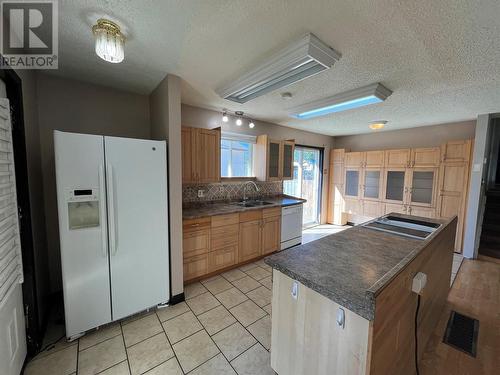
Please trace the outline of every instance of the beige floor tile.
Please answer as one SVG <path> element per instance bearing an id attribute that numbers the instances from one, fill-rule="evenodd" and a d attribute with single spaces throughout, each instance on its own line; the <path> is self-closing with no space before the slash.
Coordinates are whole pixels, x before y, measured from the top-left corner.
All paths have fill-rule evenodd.
<path id="1" fill-rule="evenodd" d="M 78 344 L 78 340 L 72 341 L 73 342 L 68 342 L 66 341 L 66 337 L 63 337 L 56 343 L 55 344 L 44 351 L 39 353 L 33 360 L 36 360 L 55 353 L 63 349 L 65 349 L 71 346 L 76 345 Z"/>
<path id="2" fill-rule="evenodd" d="M 239 375 L 253 375 L 257 374 L 262 375 L 273 375 L 275 374 L 273 370 L 270 365 L 270 353 L 259 344 L 258 343 L 231 362 L 236 371 Z"/>
<path id="3" fill-rule="evenodd" d="M 127 359 L 122 336 L 120 335 L 105 341 L 80 352 L 78 356 L 78 371 L 79 375 L 88 374 L 95 374 L 113 366 Z"/>
<path id="4" fill-rule="evenodd" d="M 230 365 L 222 354 L 219 354 L 206 362 L 202 365 L 191 372 L 190 371 L 190 375 L 237 375 L 236 373 Z"/>
<path id="5" fill-rule="evenodd" d="M 256 343 L 255 339 L 241 324 L 237 322 L 221 331 L 212 337 L 214 341 L 227 359 L 230 361 L 249 348 Z"/>
<path id="6" fill-rule="evenodd" d="M 246 295 L 241 292 L 241 291 L 234 287 L 232 287 L 232 288 L 225 291 L 214 296 L 227 308 L 231 308 L 248 299 Z"/>
<path id="7" fill-rule="evenodd" d="M 157 315 L 161 322 L 171 319 L 188 311 L 189 311 L 189 308 L 185 302 L 182 302 L 177 304 L 163 308 L 157 310 Z"/>
<path id="8" fill-rule="evenodd" d="M 224 306 L 219 306 L 202 314 L 198 316 L 199 321 L 200 321 L 210 335 L 212 335 L 218 332 L 232 324 L 236 322 L 236 320 L 229 312 Z"/>
<path id="9" fill-rule="evenodd" d="M 272 315 L 272 303 L 271 303 L 267 305 L 262 308 L 269 314 Z"/>
<path id="10" fill-rule="evenodd" d="M 154 314 L 156 309 L 152 309 L 148 311 L 143 311 L 125 318 L 121 320 L 121 325 L 123 326 L 132 322 L 150 315 Z"/>
<path id="11" fill-rule="evenodd" d="M 231 282 L 242 278 L 246 276 L 246 274 L 240 270 L 238 269 L 234 269 L 223 273 L 222 276 Z"/>
<path id="12" fill-rule="evenodd" d="M 260 287 L 245 294 L 252 300 L 259 306 L 262 307 L 270 303 L 271 303 L 271 291 L 267 288 L 263 286 Z"/>
<path id="13" fill-rule="evenodd" d="M 79 340 L 79 349 L 80 351 L 90 347 L 104 341 L 108 339 L 116 336 L 121 335 L 121 328 L 119 323 L 113 323 L 113 324 L 106 326 L 88 333 Z"/>
<path id="14" fill-rule="evenodd" d="M 174 357 L 154 368 L 146 372 L 145 375 L 183 375 L 182 369 L 180 367 L 176 358 Z"/>
<path id="15" fill-rule="evenodd" d="M 209 336 L 206 332 L 203 330 L 173 345 L 174 351 L 184 372 L 188 372 L 210 359 L 220 352 Z"/>
<path id="16" fill-rule="evenodd" d="M 224 278 L 220 276 L 215 277 L 217 278 L 209 279 L 209 281 L 202 281 L 203 285 L 213 294 L 217 294 L 229 289 L 233 286 Z"/>
<path id="17" fill-rule="evenodd" d="M 130 375 L 129 366 L 128 361 L 124 361 L 120 363 L 98 374 L 101 375 Z"/>
<path id="18" fill-rule="evenodd" d="M 211 293 L 207 292 L 196 297 L 190 299 L 186 301 L 189 306 L 193 312 L 197 315 L 201 314 L 221 304 L 219 302 Z"/>
<path id="19" fill-rule="evenodd" d="M 24 374 L 29 375 L 67 375 L 76 371 L 77 367 L 77 345 L 73 345 L 66 348 L 52 353 L 31 361 L 26 367 Z"/>
<path id="20" fill-rule="evenodd" d="M 246 272 L 251 269 L 256 267 L 259 265 L 256 263 L 251 263 L 244 265 L 238 268 L 242 271 L 245 272 Z"/>
<path id="21" fill-rule="evenodd" d="M 256 280 L 260 280 L 267 277 L 271 276 L 271 272 L 267 271 L 261 267 L 259 266 L 246 271 L 245 273 Z"/>
<path id="22" fill-rule="evenodd" d="M 270 276 L 260 280 L 258 281 L 264 286 L 270 290 L 272 290 L 272 277 Z"/>
<path id="23" fill-rule="evenodd" d="M 262 317 L 266 315 L 266 312 L 263 310 L 252 301 L 248 300 L 237 306 L 229 310 L 243 326 L 247 326 L 253 323 Z"/>
<path id="24" fill-rule="evenodd" d="M 232 282 L 232 284 L 244 293 L 246 293 L 261 286 L 259 282 L 248 276 L 247 276 L 243 278 Z"/>
<path id="25" fill-rule="evenodd" d="M 271 320 L 269 314 L 247 327 L 248 331 L 263 345 L 265 349 L 269 350 L 271 343 Z"/>
<path id="26" fill-rule="evenodd" d="M 174 356 L 172 349 L 164 333 L 159 334 L 128 348 L 127 349 L 128 358 L 132 375 L 141 374 L 166 361 Z"/>
<path id="27" fill-rule="evenodd" d="M 197 296 L 207 292 L 207 289 L 199 282 L 195 282 L 184 287 L 184 292 L 185 298 L 186 300 Z"/>
<path id="28" fill-rule="evenodd" d="M 164 322 L 163 325 L 169 341 L 173 344 L 204 328 L 203 327 L 195 316 L 191 311 L 185 313 L 174 318 Z"/>
<path id="29" fill-rule="evenodd" d="M 156 314 L 150 314 L 150 315 L 134 321 L 130 323 L 123 326 L 122 328 L 126 346 L 128 347 L 137 343 L 143 340 L 159 333 L 163 331 L 161 324 Z"/>

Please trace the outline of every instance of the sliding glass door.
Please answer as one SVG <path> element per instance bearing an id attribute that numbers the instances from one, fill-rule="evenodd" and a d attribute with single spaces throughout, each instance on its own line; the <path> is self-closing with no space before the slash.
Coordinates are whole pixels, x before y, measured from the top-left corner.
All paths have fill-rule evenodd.
<path id="1" fill-rule="evenodd" d="M 285 194 L 306 199 L 308 201 L 304 204 L 303 211 L 303 226 L 312 226 L 320 223 L 321 189 L 323 150 L 321 149 L 304 146 L 296 146 L 294 154 L 294 179 L 284 182 L 283 190 Z"/>

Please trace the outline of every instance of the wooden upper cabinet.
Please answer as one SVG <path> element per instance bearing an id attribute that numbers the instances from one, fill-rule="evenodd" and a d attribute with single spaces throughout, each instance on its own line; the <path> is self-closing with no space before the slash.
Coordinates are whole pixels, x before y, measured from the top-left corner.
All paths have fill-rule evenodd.
<path id="1" fill-rule="evenodd" d="M 333 163 L 337 164 L 340 163 L 344 163 L 345 151 L 345 149 L 332 149 L 330 153 L 330 164 Z"/>
<path id="2" fill-rule="evenodd" d="M 344 187 L 344 196 L 352 198 L 360 198 L 361 192 L 361 172 L 360 168 L 345 168 Z"/>
<path id="3" fill-rule="evenodd" d="M 194 141 L 192 135 L 192 128 L 182 127 L 181 135 L 182 169 L 182 182 L 187 183 L 195 181 L 195 178 L 193 170 L 193 146 Z"/>
<path id="4" fill-rule="evenodd" d="M 403 167 L 404 168 L 408 166 L 410 157 L 410 149 L 395 149 L 393 150 L 386 150 L 384 154 L 385 154 L 385 160 L 384 164 L 386 168 L 399 168 Z"/>
<path id="5" fill-rule="evenodd" d="M 196 182 L 202 182 L 207 183 L 220 181 L 220 143 L 221 133 L 220 128 L 214 129 L 206 129 L 183 127 L 181 140 L 182 144 L 182 169 L 183 183 Z"/>
<path id="6" fill-rule="evenodd" d="M 431 148 L 416 148 L 411 150 L 411 167 L 438 167 L 440 163 L 440 147 L 433 147 Z"/>
<path id="7" fill-rule="evenodd" d="M 346 168 L 349 167 L 358 168 L 363 166 L 364 160 L 364 153 L 362 152 L 346 152 L 345 154 L 344 163 Z"/>
<path id="8" fill-rule="evenodd" d="M 281 148 L 282 154 L 281 161 L 282 159 L 281 167 L 281 171 L 280 173 L 282 180 L 289 180 L 293 179 L 294 163 L 294 157 L 295 141 L 282 141 Z"/>
<path id="9" fill-rule="evenodd" d="M 383 167 L 384 163 L 384 151 L 367 151 L 366 153 L 365 151 L 364 163 L 363 167 Z"/>
<path id="10" fill-rule="evenodd" d="M 256 178 L 261 181 L 276 181 L 293 179 L 293 158 L 295 143 L 291 140 L 283 141 L 271 139 L 266 135 L 259 135 L 254 147 L 253 164 L 253 169 Z"/>
<path id="11" fill-rule="evenodd" d="M 408 180 L 407 184 L 408 188 L 408 204 L 414 206 L 435 207 L 437 195 L 438 177 L 438 168 L 424 168 L 420 167 L 418 168 L 412 168 L 408 170 Z"/>
<path id="12" fill-rule="evenodd" d="M 470 158 L 471 146 L 471 140 L 463 140 L 459 141 L 451 141 L 446 143 L 441 146 L 441 158 L 443 162 L 468 162 Z"/>

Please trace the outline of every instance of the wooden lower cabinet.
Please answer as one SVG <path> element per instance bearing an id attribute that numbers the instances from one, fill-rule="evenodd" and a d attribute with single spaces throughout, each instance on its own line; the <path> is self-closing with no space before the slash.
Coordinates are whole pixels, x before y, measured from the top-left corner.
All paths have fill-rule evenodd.
<path id="1" fill-rule="evenodd" d="M 208 254 L 203 254 L 201 255 L 195 256 L 187 258 L 184 258 L 184 263 L 183 267 L 184 273 L 184 280 L 189 280 L 195 278 L 200 277 L 208 273 Z"/>
<path id="2" fill-rule="evenodd" d="M 436 209 L 434 208 L 415 206 L 412 205 L 407 207 L 407 213 L 410 215 L 425 217 L 430 218 L 435 218 L 436 216 Z"/>
<path id="3" fill-rule="evenodd" d="M 383 205 L 381 202 L 365 200 L 364 202 L 363 200 L 363 216 L 369 217 L 371 218 L 375 218 L 382 215 L 383 213 Z"/>
<path id="4" fill-rule="evenodd" d="M 260 220 L 256 220 L 245 222 L 239 223 L 239 254 L 238 261 L 243 262 L 257 257 L 261 255 L 262 241 L 262 219 L 258 219 Z"/>
<path id="5" fill-rule="evenodd" d="M 275 216 L 262 219 L 262 255 L 271 253 L 280 249 L 281 220 L 281 216 Z"/>
<path id="6" fill-rule="evenodd" d="M 183 251 L 184 257 L 190 257 L 198 255 L 206 254 L 210 246 L 210 229 L 203 229 L 190 232 L 185 232 L 183 236 Z"/>
<path id="7" fill-rule="evenodd" d="M 384 214 L 395 213 L 407 214 L 407 206 L 402 204 L 394 204 L 386 203 L 385 206 Z"/>
<path id="8" fill-rule="evenodd" d="M 233 265 L 237 263 L 237 259 L 238 245 L 232 245 L 222 248 L 210 252 L 208 256 L 208 273 L 213 272 Z"/>

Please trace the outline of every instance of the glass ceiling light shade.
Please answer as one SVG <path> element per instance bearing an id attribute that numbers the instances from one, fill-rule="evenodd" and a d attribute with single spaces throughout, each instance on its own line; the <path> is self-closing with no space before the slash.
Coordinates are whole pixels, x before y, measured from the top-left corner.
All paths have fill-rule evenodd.
<path id="1" fill-rule="evenodd" d="M 385 101 L 393 92 L 379 83 L 371 85 L 335 95 L 331 97 L 323 99 L 304 105 L 290 109 L 290 116 L 299 119 L 308 119 L 333 113 L 339 112 Z"/>
<path id="2" fill-rule="evenodd" d="M 111 63 L 121 63 L 124 59 L 124 46 L 125 38 L 123 34 L 121 33 L 120 28 L 116 23 L 105 19 L 99 19 L 96 24 L 91 28 L 95 37 L 95 51 L 98 56 L 104 60 Z"/>
<path id="3" fill-rule="evenodd" d="M 369 124 L 369 128 L 373 130 L 379 130 L 383 128 L 386 125 L 387 121 L 383 120 L 379 121 L 376 121 L 372 122 Z"/>

